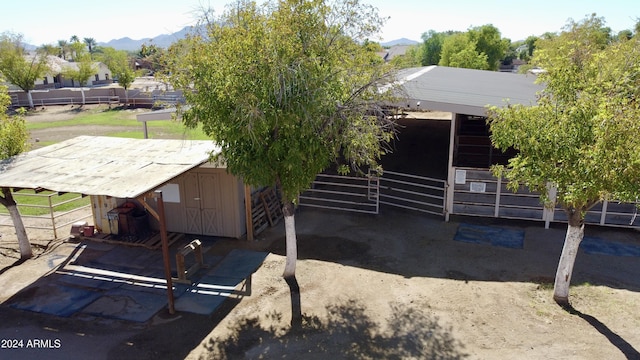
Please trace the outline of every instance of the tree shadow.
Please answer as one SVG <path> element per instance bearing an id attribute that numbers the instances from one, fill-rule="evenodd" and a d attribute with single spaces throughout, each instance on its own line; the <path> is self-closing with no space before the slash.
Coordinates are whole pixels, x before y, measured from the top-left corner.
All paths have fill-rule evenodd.
<path id="1" fill-rule="evenodd" d="M 350 300 L 344 302 L 327 306 L 326 320 L 322 320 L 317 316 L 304 315 L 302 327 L 298 328 L 272 326 L 264 329 L 258 316 L 245 318 L 234 324 L 227 338 L 210 338 L 205 346 L 208 353 L 200 359 L 232 359 L 239 358 L 256 359 L 261 358 L 285 358 L 325 359 L 332 357 L 342 359 L 402 359 L 411 358 L 453 360 L 466 358 L 468 355 L 460 351 L 464 346 L 452 337 L 450 328 L 446 328 L 439 324 L 437 319 L 417 309 L 401 305 L 391 305 L 392 314 L 383 325 L 368 316 L 366 307 L 358 301 Z M 282 314 L 272 313 L 264 320 L 281 320 Z"/>
<path id="2" fill-rule="evenodd" d="M 16 261 L 2 268 L 0 268 L 0 275 L 4 274 L 4 273 L 12 268 L 20 265 L 28 260 L 29 259 L 17 259 Z"/>
<path id="3" fill-rule="evenodd" d="M 546 230 L 537 223 L 488 219 L 462 218 L 449 222 L 403 210 L 381 210 L 381 215 L 357 214 L 302 207 L 297 215 L 298 258 L 325 261 L 392 274 L 396 274 L 408 278 L 418 277 L 441 278 L 464 281 L 516 282 L 535 283 L 538 277 L 554 277 L 558 264 L 558 255 L 561 251 L 566 230 L 561 224 Z M 640 292 L 640 264 L 637 257 L 596 255 L 585 254 L 581 250 L 574 267 L 572 284 L 587 283 Z M 525 230 L 524 248 L 513 248 L 454 241 L 460 222 L 519 230 Z M 600 236 L 607 240 L 630 239 L 635 235 L 632 230 L 616 230 L 615 234 L 610 231 L 604 235 L 589 227 L 590 236 Z M 271 245 L 266 249 L 272 253 L 284 256 L 286 252 L 284 237 L 281 232 L 273 232 Z M 514 272 L 514 266 L 521 270 Z"/>
<path id="4" fill-rule="evenodd" d="M 620 336 L 614 332 L 603 323 L 596 318 L 590 315 L 581 312 L 570 305 L 563 306 L 564 310 L 573 315 L 577 315 L 588 323 L 608 339 L 610 343 L 617 347 L 626 357 L 628 359 L 640 359 L 640 353 L 629 343 Z"/>

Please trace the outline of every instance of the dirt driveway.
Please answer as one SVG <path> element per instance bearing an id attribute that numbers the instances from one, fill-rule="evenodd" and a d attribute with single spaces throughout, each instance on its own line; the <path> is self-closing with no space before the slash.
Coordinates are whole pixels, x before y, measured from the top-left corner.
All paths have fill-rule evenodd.
<path id="1" fill-rule="evenodd" d="M 263 232 L 257 241 L 219 240 L 209 252 L 222 254 L 236 247 L 271 251 L 253 277 L 251 295 L 229 300 L 225 306 L 211 317 L 184 313 L 171 318 L 163 311 L 146 324 L 79 318 L 60 318 L 1 307 L 0 339 L 11 337 L 26 340 L 36 337 L 62 340 L 59 348 L 34 351 L 0 349 L 0 357 L 27 358 L 34 355 L 69 359 L 90 357 L 94 359 L 256 359 L 263 358 L 322 359 L 394 359 L 615 359 L 638 358 L 640 346 L 640 264 L 637 257 L 579 254 L 571 294 L 574 313 L 561 309 L 551 299 L 553 278 L 564 235 L 564 228 L 544 230 L 539 223 L 504 222 L 484 225 L 524 231 L 524 247 L 520 249 L 453 241 L 461 224 L 474 221 L 465 218 L 446 223 L 439 219 L 401 211 L 386 210 L 379 216 L 325 212 L 303 208 L 296 215 L 299 249 L 297 275 L 302 294 L 301 303 L 306 322 L 303 331 L 289 331 L 290 312 L 289 289 L 281 276 L 284 266 L 283 224 Z M 71 244 L 62 244 L 56 251 L 13 268 L 0 275 L 0 283 L 18 285 L 24 275 L 47 272 L 54 256 L 63 256 Z M 638 232 L 588 228 L 586 234 L 621 243 L 637 243 Z"/>

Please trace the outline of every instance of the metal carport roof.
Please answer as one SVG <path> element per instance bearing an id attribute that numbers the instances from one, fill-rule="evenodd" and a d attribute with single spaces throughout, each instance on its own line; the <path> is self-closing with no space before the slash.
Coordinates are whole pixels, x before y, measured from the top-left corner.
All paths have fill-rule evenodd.
<path id="1" fill-rule="evenodd" d="M 486 116 L 486 105 L 492 105 L 500 107 L 510 104 L 534 105 L 537 101 L 537 93 L 543 89 L 543 85 L 535 84 L 536 76 L 501 72 L 436 66 L 405 69 L 398 73 L 398 83 L 404 92 L 403 96 L 407 98 L 409 104 L 403 104 L 411 109 L 420 109 L 441 111 L 480 116 Z"/>
<path id="2" fill-rule="evenodd" d="M 81 136 L 18 155 L 0 162 L 0 187 L 42 189 L 60 192 L 70 192 L 88 195 L 103 195 L 121 198 L 135 198 L 153 190 L 179 175 L 208 161 L 211 153 L 217 153 L 221 150 L 212 141 L 167 140 L 169 139 L 134 139 L 94 136 Z"/>

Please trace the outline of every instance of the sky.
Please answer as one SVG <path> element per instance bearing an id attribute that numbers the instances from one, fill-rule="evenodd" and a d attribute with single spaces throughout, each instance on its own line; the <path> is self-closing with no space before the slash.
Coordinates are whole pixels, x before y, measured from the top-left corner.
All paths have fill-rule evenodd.
<path id="1" fill-rule="evenodd" d="M 526 39 L 528 36 L 560 31 L 570 18 L 578 21 L 593 13 L 604 18 L 607 25 L 615 32 L 626 29 L 632 29 L 640 15 L 640 4 L 635 0 L 541 0 L 535 1 L 449 0 L 361 0 L 376 7 L 380 15 L 388 19 L 378 40 L 384 42 L 402 38 L 419 41 L 423 33 L 429 30 L 444 31 L 451 30 L 466 31 L 469 27 L 491 24 L 498 28 L 503 36 L 514 41 Z M 72 35 L 76 35 L 81 39 L 89 37 L 101 42 L 127 37 L 137 40 L 175 32 L 187 26 L 195 24 L 198 18 L 198 9 L 211 6 L 219 15 L 232 0 L 115 0 L 101 1 L 77 0 L 2 0 L 0 7 L 0 32 L 8 31 L 24 35 L 24 41 L 32 45 L 55 44 L 59 40 L 69 40 Z"/>

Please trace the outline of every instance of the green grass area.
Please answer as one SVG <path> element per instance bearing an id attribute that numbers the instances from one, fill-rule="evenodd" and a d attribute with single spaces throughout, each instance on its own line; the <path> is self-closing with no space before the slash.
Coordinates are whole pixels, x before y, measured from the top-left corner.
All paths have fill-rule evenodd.
<path id="1" fill-rule="evenodd" d="M 29 131 L 60 127 L 85 126 L 107 126 L 130 127 L 132 130 L 114 132 L 105 134 L 105 136 L 132 138 L 143 138 L 144 136 L 142 123 L 136 120 L 137 113 L 120 109 L 104 109 L 97 111 L 84 112 L 71 119 L 55 121 L 39 122 L 27 122 L 27 127 Z M 169 138 L 195 140 L 206 140 L 210 139 L 202 130 L 200 127 L 196 129 L 187 129 L 180 121 L 165 120 L 167 121 L 151 121 L 147 123 L 149 138 Z M 43 142 L 37 145 L 40 147 L 53 144 L 53 142 Z"/>
<path id="2" fill-rule="evenodd" d="M 14 199 L 18 205 L 21 215 L 32 216 L 46 215 L 50 213 L 49 206 L 49 195 L 51 195 L 51 203 L 53 206 L 55 212 L 62 212 L 71 210 L 90 204 L 90 197 L 85 197 L 81 198 L 80 194 L 72 193 L 68 193 L 60 195 L 59 196 L 51 192 L 42 192 L 36 195 L 33 190 L 22 190 L 14 194 Z M 4 214 L 8 214 L 6 207 L 0 207 L 0 213 Z"/>

